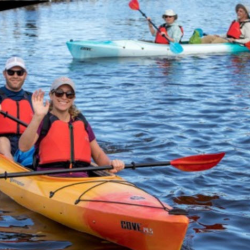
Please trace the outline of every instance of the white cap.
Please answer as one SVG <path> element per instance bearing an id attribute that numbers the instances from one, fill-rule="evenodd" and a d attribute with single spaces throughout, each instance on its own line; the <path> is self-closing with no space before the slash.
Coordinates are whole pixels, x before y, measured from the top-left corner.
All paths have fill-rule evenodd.
<path id="1" fill-rule="evenodd" d="M 168 9 L 168 11 L 167 9 L 163 15 L 163 19 L 164 17 L 165 16 L 174 16 L 177 20 L 177 15 L 172 9 Z"/>
<path id="2" fill-rule="evenodd" d="M 24 69 L 25 71 L 26 69 L 26 67 L 24 62 L 22 58 L 18 57 L 13 57 L 9 58 L 6 62 L 5 69 L 8 70 L 12 68 L 13 67 L 19 66 L 20 67 Z"/>
<path id="3" fill-rule="evenodd" d="M 60 77 L 55 80 L 54 81 L 51 86 L 50 91 L 55 90 L 61 86 L 66 84 L 67 85 L 71 86 L 75 93 L 75 86 L 74 82 L 69 78 L 64 76 L 62 77 Z"/>

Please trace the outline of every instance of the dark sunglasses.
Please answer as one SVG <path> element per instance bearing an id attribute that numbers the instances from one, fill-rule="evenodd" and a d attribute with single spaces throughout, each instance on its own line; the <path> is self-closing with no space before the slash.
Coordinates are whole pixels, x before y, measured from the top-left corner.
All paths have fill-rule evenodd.
<path id="1" fill-rule="evenodd" d="M 162 17 L 167 18 L 172 18 L 174 16 L 169 16 L 165 15 Z"/>
<path id="2" fill-rule="evenodd" d="M 68 99 L 73 99 L 75 97 L 75 93 L 71 91 L 64 92 L 62 89 L 57 89 L 59 90 L 52 90 L 51 94 L 52 92 L 52 94 L 55 93 L 55 96 L 58 97 L 63 97 L 64 93 Z"/>
<path id="3" fill-rule="evenodd" d="M 23 76 L 25 72 L 25 70 L 16 70 L 16 71 L 9 69 L 10 70 L 6 70 L 6 71 L 9 76 L 13 76 L 15 73 L 19 76 Z"/>

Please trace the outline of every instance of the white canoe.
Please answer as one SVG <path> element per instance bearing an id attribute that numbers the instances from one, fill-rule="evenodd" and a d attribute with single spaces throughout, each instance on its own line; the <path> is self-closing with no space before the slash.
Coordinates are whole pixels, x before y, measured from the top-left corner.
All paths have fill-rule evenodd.
<path id="1" fill-rule="evenodd" d="M 150 42 L 134 40 L 128 40 L 106 41 L 75 41 L 71 40 L 66 43 L 69 50 L 74 59 L 81 60 L 92 58 L 133 57 L 150 57 L 154 56 L 161 57 L 172 57 L 190 55 L 215 54 L 219 54 L 245 52 L 249 52 L 249 49 L 242 45 L 229 43 L 217 44 L 188 44 L 187 42 L 182 44 L 183 50 L 180 54 L 176 54 L 171 51 L 169 45 L 161 44 L 157 44 Z"/>

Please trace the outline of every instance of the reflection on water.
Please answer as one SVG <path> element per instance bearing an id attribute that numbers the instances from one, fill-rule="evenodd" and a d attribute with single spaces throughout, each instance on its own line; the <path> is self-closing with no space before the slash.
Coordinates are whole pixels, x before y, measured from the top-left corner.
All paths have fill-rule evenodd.
<path id="1" fill-rule="evenodd" d="M 41 250 L 49 249 L 53 250 L 54 249 L 56 250 L 61 249 L 65 249 L 72 244 L 66 242 L 44 241 L 43 239 L 39 240 L 39 236 L 35 235 L 22 234 L 18 233 L 1 233 L 0 236 L 0 249 L 29 249 L 43 249 Z"/>
<path id="2" fill-rule="evenodd" d="M 233 73 L 237 75 L 237 74 L 250 75 L 249 68 L 247 66 L 247 62 L 249 62 L 250 58 L 250 54 L 248 53 L 242 53 L 241 56 L 237 55 L 232 56 L 231 59 L 231 66 L 233 70 Z M 236 82 L 240 80 L 241 79 L 236 79 L 235 78 Z"/>
<path id="3" fill-rule="evenodd" d="M 202 210 L 205 211 L 216 209 L 216 206 L 213 201 L 216 200 L 220 199 L 219 195 L 207 196 L 200 194 L 198 194 L 194 196 L 179 196 L 174 198 L 174 202 L 178 204 L 181 204 L 192 205 L 192 209 L 190 205 L 189 213 L 195 214 L 197 210 L 200 211 Z M 194 224 L 196 225 L 192 227 L 196 234 L 197 233 L 201 233 L 210 232 L 214 230 L 225 230 L 226 228 L 226 224 L 214 223 L 216 224 L 205 224 L 200 222 L 200 219 L 202 222 L 202 217 L 197 215 L 190 215 L 189 217 L 190 221 L 190 225 Z M 222 209 L 222 207 L 219 208 Z"/>
<path id="4" fill-rule="evenodd" d="M 60 249 L 79 250 L 79 246 L 85 250 L 104 250 L 111 249 L 118 250 L 127 249 L 118 246 L 111 243 L 77 231 L 70 229 L 59 224 L 38 214 L 24 208 L 16 203 L 0 192 L 0 249 L 41 249 L 45 250 Z M 60 231 L 60 235 L 56 233 Z"/>
<path id="5" fill-rule="evenodd" d="M 225 230 L 227 225 L 228 224 L 220 224 L 206 225 L 202 223 L 199 222 L 200 217 L 198 216 L 191 216 L 190 218 L 189 216 L 190 222 L 191 223 L 192 223 L 196 222 L 196 226 L 199 225 L 199 228 L 193 227 L 193 229 L 195 232 L 196 233 L 204 233 L 214 231 L 221 230 Z"/>
<path id="6" fill-rule="evenodd" d="M 194 196 L 181 196 L 174 198 L 174 202 L 178 204 L 195 205 L 200 205 L 213 206 L 213 200 L 216 200 L 220 198 L 218 195 L 209 196 L 201 195 L 203 194 L 198 194 Z"/>
<path id="7" fill-rule="evenodd" d="M 13 227 L 11 226 L 20 227 L 25 227 L 33 225 L 33 222 L 28 218 L 26 218 L 22 216 L 15 216 L 15 217 L 7 215 L 2 215 L 0 221 L 0 227 Z"/>

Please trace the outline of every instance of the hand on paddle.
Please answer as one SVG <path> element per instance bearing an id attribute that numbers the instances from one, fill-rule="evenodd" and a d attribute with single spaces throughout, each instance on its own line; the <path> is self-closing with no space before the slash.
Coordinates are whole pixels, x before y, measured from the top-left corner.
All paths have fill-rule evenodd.
<path id="1" fill-rule="evenodd" d="M 133 10 L 137 10 L 147 19 L 149 23 L 153 26 L 152 28 L 154 27 L 159 33 L 160 31 L 157 27 L 151 20 L 151 19 L 146 16 L 146 14 L 141 11 L 139 7 L 139 3 L 138 0 L 131 0 L 129 3 L 129 7 Z M 170 40 L 168 37 L 163 35 L 168 41 L 169 43 L 169 47 L 172 53 L 173 52 L 174 54 L 178 54 L 183 52 L 183 47 L 178 43 L 173 42 L 173 39 Z M 150 30 L 151 32 L 151 28 L 150 26 Z"/>
<path id="2" fill-rule="evenodd" d="M 112 160 L 110 165 L 114 168 L 108 171 L 111 173 L 116 173 L 124 169 L 125 167 L 125 165 L 123 161 L 119 160 L 115 159 L 117 160 Z"/>
<path id="3" fill-rule="evenodd" d="M 227 40 L 231 43 L 232 43 L 236 40 L 233 38 L 227 38 Z"/>
<path id="4" fill-rule="evenodd" d="M 152 167 L 157 166 L 157 167 L 170 165 L 182 171 L 192 172 L 201 171 L 207 170 L 212 168 L 218 164 L 224 156 L 226 154 L 222 152 L 223 153 L 209 154 L 197 155 L 184 157 L 170 161 L 165 162 L 161 162 L 143 163 L 139 164 L 133 163 L 125 165 L 124 168 L 131 169 L 146 167 Z M 39 171 L 35 171 L 29 172 L 30 171 L 12 173 L 6 172 L 0 175 L 0 179 L 3 178 L 7 179 L 8 178 L 15 177 L 32 176 L 50 174 L 62 173 L 75 172 L 88 171 L 113 170 L 113 166 L 102 166 L 98 167 L 94 166 L 92 167 L 88 167 L 68 169 L 50 170 Z M 121 167 L 120 163 L 117 163 L 115 159 L 114 161 L 110 162 L 117 166 L 116 164 Z"/>
<path id="5" fill-rule="evenodd" d="M 155 30 L 152 24 L 151 18 L 149 17 L 146 18 L 146 20 L 148 21 L 148 25 L 151 33 L 154 37 L 156 31 Z"/>
<path id="6" fill-rule="evenodd" d="M 148 22 L 149 28 L 152 35 L 154 36 L 156 32 L 156 30 L 155 30 L 150 17 L 147 17 L 146 19 Z M 167 37 L 165 38 L 171 42 L 174 42 L 174 39 L 168 36 L 166 32 L 160 32 L 161 36 Z"/>

